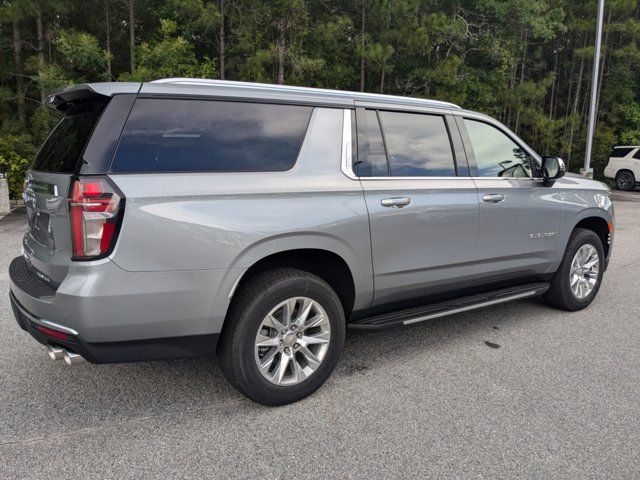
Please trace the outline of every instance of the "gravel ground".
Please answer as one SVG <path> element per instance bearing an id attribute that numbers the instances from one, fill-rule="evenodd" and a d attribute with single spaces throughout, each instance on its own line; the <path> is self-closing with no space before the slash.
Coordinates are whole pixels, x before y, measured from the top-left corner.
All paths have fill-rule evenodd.
<path id="1" fill-rule="evenodd" d="M 348 335 L 345 351 L 336 372 L 322 389 L 308 399 L 286 407 L 268 408 L 249 402 L 229 387 L 212 359 L 97 366 L 87 364 L 71 367 L 49 360 L 43 348 L 17 327 L 9 307 L 7 270 L 10 259 L 19 254 L 20 239 L 25 225 L 24 217 L 16 213 L 0 220 L 0 293 L 0 339 L 0 478 L 203 478 L 384 478 L 396 477 L 491 478 L 639 478 L 640 466 L 640 318 L 638 311 L 640 256 L 640 193 L 616 194 L 617 234 L 613 258 L 597 300 L 585 311 L 570 314 L 549 309 L 539 299 L 512 303 L 388 332 Z"/>

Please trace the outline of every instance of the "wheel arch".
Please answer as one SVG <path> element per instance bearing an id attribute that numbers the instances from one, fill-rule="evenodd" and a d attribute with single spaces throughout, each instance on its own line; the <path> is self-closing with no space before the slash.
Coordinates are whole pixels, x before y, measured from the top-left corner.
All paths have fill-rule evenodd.
<path id="1" fill-rule="evenodd" d="M 605 258 L 608 258 L 610 245 L 609 238 L 610 231 L 609 222 L 600 216 L 589 216 L 578 221 L 572 230 L 572 232 L 579 228 L 590 230 L 597 234 L 601 241 L 605 254 Z"/>
<path id="2" fill-rule="evenodd" d="M 237 282 L 231 296 L 231 302 L 237 293 L 247 281 L 260 272 L 277 268 L 293 268 L 308 272 L 318 276 L 333 288 L 340 299 L 347 318 L 353 310 L 356 297 L 356 290 L 354 277 L 350 267 L 342 257 L 333 251 L 316 248 L 300 248 L 276 252 L 266 256 L 257 261 L 244 272 Z"/>
<path id="3" fill-rule="evenodd" d="M 322 232 L 296 232 L 268 237 L 246 246 L 234 259 L 226 270 L 225 276 L 212 301 L 212 331 L 222 331 L 231 304 L 239 288 L 247 280 L 257 272 L 270 268 L 297 268 L 317 275 L 334 288 L 341 299 L 347 320 L 352 311 L 369 307 L 373 297 L 373 280 L 370 245 L 368 237 L 358 238 L 348 244 L 342 238 Z M 361 243 L 365 244 L 362 248 L 354 249 Z"/>
<path id="4" fill-rule="evenodd" d="M 615 174 L 614 179 L 616 183 L 616 187 L 623 191 L 625 190 L 617 186 L 618 176 L 624 173 L 631 175 L 632 181 L 630 191 L 634 190 L 634 189 L 637 184 L 639 180 L 639 176 L 632 168 L 624 167 L 618 169 Z"/>
<path id="5" fill-rule="evenodd" d="M 623 168 L 618 168 L 618 169 L 615 174 L 615 178 L 616 177 L 621 173 L 630 173 L 636 180 L 636 175 L 634 171 L 632 169 L 625 167 L 621 167 Z"/>

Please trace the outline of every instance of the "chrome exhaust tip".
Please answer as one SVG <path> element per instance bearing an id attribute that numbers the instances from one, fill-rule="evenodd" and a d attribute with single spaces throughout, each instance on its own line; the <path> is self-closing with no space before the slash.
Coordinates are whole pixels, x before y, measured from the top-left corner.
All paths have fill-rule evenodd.
<path id="1" fill-rule="evenodd" d="M 75 365 L 84 362 L 85 360 L 81 355 L 65 350 L 63 352 L 63 356 L 64 360 L 67 364 L 68 365 Z"/>
<path id="2" fill-rule="evenodd" d="M 50 346 L 47 346 L 47 352 L 49 357 L 53 360 L 58 360 L 63 358 L 64 356 L 64 349 L 63 349 L 59 347 L 52 346 L 48 345 Z"/>

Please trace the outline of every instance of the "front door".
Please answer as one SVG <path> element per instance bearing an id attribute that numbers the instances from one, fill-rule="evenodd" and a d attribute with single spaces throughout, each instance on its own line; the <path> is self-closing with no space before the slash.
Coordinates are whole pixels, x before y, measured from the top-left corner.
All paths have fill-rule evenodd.
<path id="1" fill-rule="evenodd" d="M 478 238 L 478 262 L 477 273 L 480 278 L 495 277 L 499 279 L 514 277 L 536 276 L 547 272 L 555 261 L 562 218 L 562 208 L 561 193 L 552 187 L 544 186 L 538 175 L 538 167 L 530 152 L 520 145 L 518 139 L 498 124 L 480 118 L 467 117 L 458 119 L 464 138 L 473 178 L 478 190 L 478 199 L 480 207 Z"/>
<path id="2" fill-rule="evenodd" d="M 463 152 L 458 158 L 459 163 L 465 162 L 457 168 L 451 136 L 453 122 L 449 123 L 445 116 L 423 113 L 358 109 L 357 114 L 358 144 L 357 171 L 363 188 L 370 217 L 370 223 L 375 290 L 374 305 L 411 299 L 463 287 L 474 274 L 477 252 L 478 203 L 475 184 L 469 176 Z"/>

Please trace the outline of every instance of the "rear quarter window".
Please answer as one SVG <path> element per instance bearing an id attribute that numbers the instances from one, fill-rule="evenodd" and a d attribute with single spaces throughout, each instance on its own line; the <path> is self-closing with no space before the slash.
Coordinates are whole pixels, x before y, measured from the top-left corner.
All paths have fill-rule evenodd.
<path id="1" fill-rule="evenodd" d="M 241 172 L 282 171 L 292 168 L 301 148 L 313 107 L 303 106 L 190 99 L 142 99 L 136 101 L 125 127 L 111 168 L 112 172 Z"/>
<path id="2" fill-rule="evenodd" d="M 610 155 L 611 158 L 622 158 L 627 156 L 630 152 L 634 150 L 634 148 L 614 148 Z"/>

